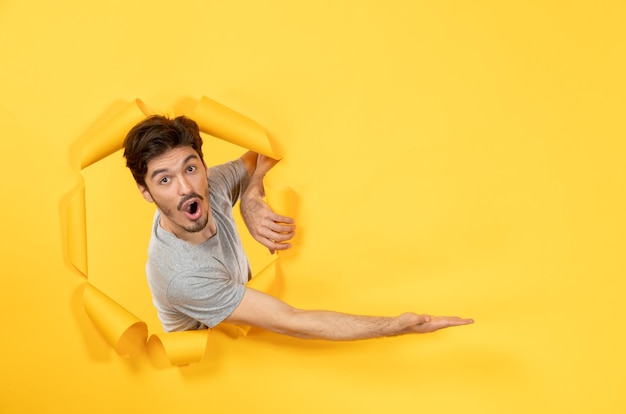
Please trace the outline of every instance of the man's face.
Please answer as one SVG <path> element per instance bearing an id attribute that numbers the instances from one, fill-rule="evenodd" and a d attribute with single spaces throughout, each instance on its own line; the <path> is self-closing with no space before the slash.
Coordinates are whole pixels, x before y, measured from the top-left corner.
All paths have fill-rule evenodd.
<path id="1" fill-rule="evenodd" d="M 147 201 L 155 203 L 161 212 L 161 226 L 183 240 L 201 242 L 203 236 L 209 237 L 213 234 L 204 234 L 210 217 L 208 180 L 206 168 L 196 151 L 191 146 L 173 148 L 162 155 L 149 161 L 145 179 L 146 187 L 138 185 L 139 190 Z"/>

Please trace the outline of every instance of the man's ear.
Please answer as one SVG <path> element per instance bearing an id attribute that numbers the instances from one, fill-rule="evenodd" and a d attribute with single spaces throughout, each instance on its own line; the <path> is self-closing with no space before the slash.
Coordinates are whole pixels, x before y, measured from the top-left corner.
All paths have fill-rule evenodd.
<path id="1" fill-rule="evenodd" d="M 151 203 L 155 202 L 154 201 L 147 187 L 137 184 L 137 187 L 141 194 L 145 200 Z"/>

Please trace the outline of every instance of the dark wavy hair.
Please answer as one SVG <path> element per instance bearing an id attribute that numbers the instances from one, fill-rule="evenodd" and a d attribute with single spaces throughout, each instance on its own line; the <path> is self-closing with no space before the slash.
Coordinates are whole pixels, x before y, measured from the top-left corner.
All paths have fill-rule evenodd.
<path id="1" fill-rule="evenodd" d="M 140 122 L 131 129 L 124 140 L 124 154 L 127 166 L 130 170 L 137 184 L 144 186 L 148 162 L 154 158 L 159 156 L 171 149 L 179 147 L 190 146 L 197 152 L 202 162 L 204 162 L 203 158 L 202 147 L 203 142 L 196 122 L 184 116 L 179 116 L 173 119 L 160 115 L 153 115 Z"/>

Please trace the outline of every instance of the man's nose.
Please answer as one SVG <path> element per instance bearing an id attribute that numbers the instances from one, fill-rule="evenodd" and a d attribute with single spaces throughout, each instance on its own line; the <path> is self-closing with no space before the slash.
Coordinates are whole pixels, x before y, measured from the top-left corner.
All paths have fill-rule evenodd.
<path id="1" fill-rule="evenodd" d="M 185 176 L 184 175 L 179 178 L 179 191 L 180 195 L 185 195 L 191 192 L 191 186 L 189 182 Z"/>

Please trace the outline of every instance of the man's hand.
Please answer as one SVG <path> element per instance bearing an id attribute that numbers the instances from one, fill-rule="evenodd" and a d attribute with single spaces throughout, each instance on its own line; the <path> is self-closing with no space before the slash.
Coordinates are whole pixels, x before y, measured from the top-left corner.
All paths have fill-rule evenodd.
<path id="1" fill-rule="evenodd" d="M 246 225 L 253 238 L 269 249 L 272 254 L 277 250 L 284 250 L 290 248 L 291 244 L 285 243 L 293 238 L 295 234 L 295 226 L 292 218 L 276 214 L 263 199 L 265 194 L 263 180 L 266 174 L 278 161 L 260 154 L 254 154 L 255 160 L 251 152 L 242 157 L 247 164 L 250 174 L 248 186 L 241 199 L 241 212 Z"/>
<path id="2" fill-rule="evenodd" d="M 398 325 L 397 335 L 413 333 L 430 333 L 442 329 L 455 326 L 471 324 L 475 321 L 471 319 L 466 319 L 454 316 L 442 316 L 420 315 L 413 313 L 405 313 L 395 318 Z"/>
<path id="3" fill-rule="evenodd" d="M 285 216 L 279 215 L 272 211 L 265 201 L 259 197 L 243 196 L 241 204 L 241 212 L 245 223 L 250 233 L 254 239 L 269 249 L 272 254 L 277 250 L 285 250 L 291 247 L 290 243 L 284 243 L 293 238 L 295 234 L 295 227 L 293 219 Z"/>

